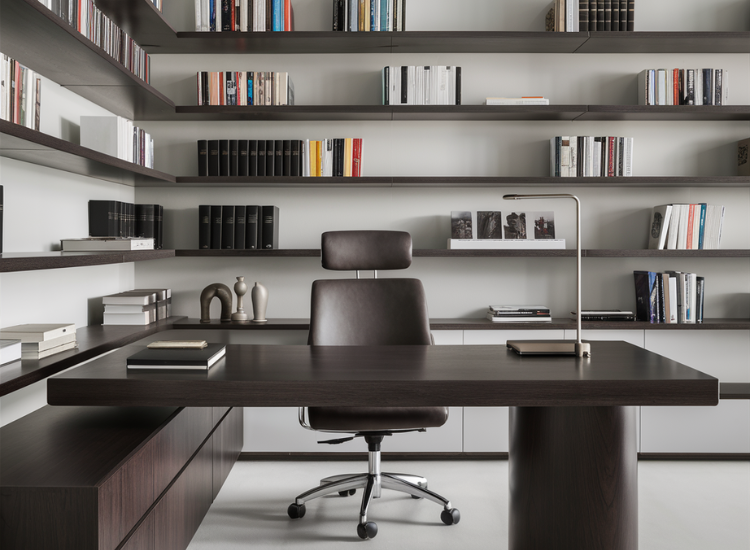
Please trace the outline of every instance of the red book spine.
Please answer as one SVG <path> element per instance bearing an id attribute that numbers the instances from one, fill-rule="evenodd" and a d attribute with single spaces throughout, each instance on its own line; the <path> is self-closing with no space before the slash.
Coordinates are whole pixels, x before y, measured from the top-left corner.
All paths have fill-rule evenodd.
<path id="1" fill-rule="evenodd" d="M 361 177 L 361 148 L 362 138 L 354 138 L 353 141 L 353 152 L 352 173 L 352 177 Z"/>
<path id="2" fill-rule="evenodd" d="M 688 221 L 687 238 L 686 249 L 692 249 L 693 247 L 692 239 L 693 229 L 693 225 L 694 213 L 695 205 L 691 204 L 690 203 L 688 213 Z"/>
<path id="3" fill-rule="evenodd" d="M 232 0 L 231 0 L 231 4 L 230 25 L 230 30 L 233 31 L 238 30 L 235 25 L 236 19 L 236 3 Z"/>
<path id="4" fill-rule="evenodd" d="M 219 105 L 226 105 L 226 74 L 223 70 L 219 74 L 219 83 L 220 81 L 219 89 L 220 97 L 219 101 Z"/>
<path id="5" fill-rule="evenodd" d="M 615 152 L 614 150 L 615 146 L 615 137 L 608 137 L 608 147 L 607 170 L 607 177 L 615 177 L 615 168 L 614 164 Z"/>
<path id="6" fill-rule="evenodd" d="M 679 90 L 679 75 L 680 69 L 673 69 L 673 105 L 680 105 Z"/>
<path id="7" fill-rule="evenodd" d="M 292 31 L 292 25 L 291 0 L 284 0 L 284 31 Z"/>

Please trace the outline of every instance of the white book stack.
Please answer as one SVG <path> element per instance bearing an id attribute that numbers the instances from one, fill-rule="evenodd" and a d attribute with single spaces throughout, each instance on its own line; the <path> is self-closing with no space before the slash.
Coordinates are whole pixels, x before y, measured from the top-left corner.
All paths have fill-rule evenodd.
<path id="1" fill-rule="evenodd" d="M 649 227 L 648 249 L 688 250 L 695 249 L 716 249 L 720 248 L 725 208 L 723 206 L 700 203 L 698 204 L 670 204 L 657 206 L 652 209 L 651 219 Z"/>
<path id="2" fill-rule="evenodd" d="M 22 343 L 20 339 L 0 339 L 0 365 L 6 364 L 20 360 L 22 357 Z"/>
<path id="3" fill-rule="evenodd" d="M 154 143 L 150 134 L 134 125 L 132 121 L 118 116 L 82 116 L 80 127 L 80 142 L 81 146 L 130 162 L 153 169 Z"/>
<path id="4" fill-rule="evenodd" d="M 25 324 L 6 328 L 0 330 L 0 338 L 17 339 L 21 341 L 21 359 L 40 359 L 77 347 L 75 324 Z"/>
<path id="5" fill-rule="evenodd" d="M 72 239 L 61 239 L 61 249 L 64 251 L 97 251 L 120 250 L 130 251 L 135 250 L 154 250 L 154 238 L 120 238 L 98 237 L 88 237 L 90 238 Z"/>
<path id="6" fill-rule="evenodd" d="M 525 96 L 521 97 L 486 97 L 486 105 L 549 105 L 549 100 L 540 96 Z"/>
<path id="7" fill-rule="evenodd" d="M 104 325 L 147 325 L 155 322 L 160 319 L 168 317 L 171 309 L 171 289 L 137 289 L 103 297 L 102 302 L 104 306 Z"/>
<path id="8" fill-rule="evenodd" d="M 381 70 L 381 81 L 382 101 L 383 105 L 461 105 L 461 67 L 453 66 L 387 66 Z"/>

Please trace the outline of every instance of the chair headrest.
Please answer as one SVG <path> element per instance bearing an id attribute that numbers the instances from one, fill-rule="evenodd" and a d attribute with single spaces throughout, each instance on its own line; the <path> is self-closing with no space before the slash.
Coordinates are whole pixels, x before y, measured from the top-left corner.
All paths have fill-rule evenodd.
<path id="1" fill-rule="evenodd" d="M 405 269 L 411 265 L 412 253 L 412 241 L 409 233 L 400 231 L 335 231 L 322 233 L 322 265 L 324 269 L 345 271 L 362 270 L 382 270 Z"/>

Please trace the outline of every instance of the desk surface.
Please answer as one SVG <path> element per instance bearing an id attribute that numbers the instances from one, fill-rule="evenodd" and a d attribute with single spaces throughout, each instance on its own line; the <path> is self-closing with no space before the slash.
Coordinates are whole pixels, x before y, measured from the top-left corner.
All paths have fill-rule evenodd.
<path id="1" fill-rule="evenodd" d="M 48 402 L 53 405 L 267 406 L 358 406 L 605 406 L 638 405 L 714 405 L 718 403 L 719 385 L 717 379 L 672 360 L 624 342 L 592 342 L 592 358 L 520 356 L 502 346 L 385 346 L 371 347 L 337 346 L 227 345 L 227 355 L 207 373 L 155 371 L 145 372 L 128 372 L 124 363 L 128 356 L 144 348 L 144 344 L 134 344 L 48 380 Z"/>

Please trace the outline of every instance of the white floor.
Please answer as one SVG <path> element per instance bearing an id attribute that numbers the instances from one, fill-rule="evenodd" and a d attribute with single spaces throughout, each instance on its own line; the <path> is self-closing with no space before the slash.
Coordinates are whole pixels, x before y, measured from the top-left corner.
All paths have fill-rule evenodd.
<path id="1" fill-rule="evenodd" d="M 285 511 L 295 496 L 316 484 L 320 478 L 337 473 L 358 472 L 367 465 L 356 462 L 266 462 L 244 461 L 236 464 L 190 545 L 188 550 L 273 549 L 328 549 L 364 543 L 355 535 L 361 491 L 351 498 L 327 497 L 308 503 L 306 516 L 300 520 L 290 520 Z M 644 461 L 639 463 L 639 550 L 750 550 L 750 462 L 680 462 Z M 446 496 L 462 512 L 459 525 L 444 526 L 439 518 L 441 507 L 430 502 L 387 491 L 370 506 L 369 519 L 378 523 L 379 531 L 376 538 L 366 543 L 390 550 L 507 548 L 508 484 L 508 461 L 418 461 L 384 462 L 383 471 L 414 473 L 427 477 L 433 490 Z"/>

